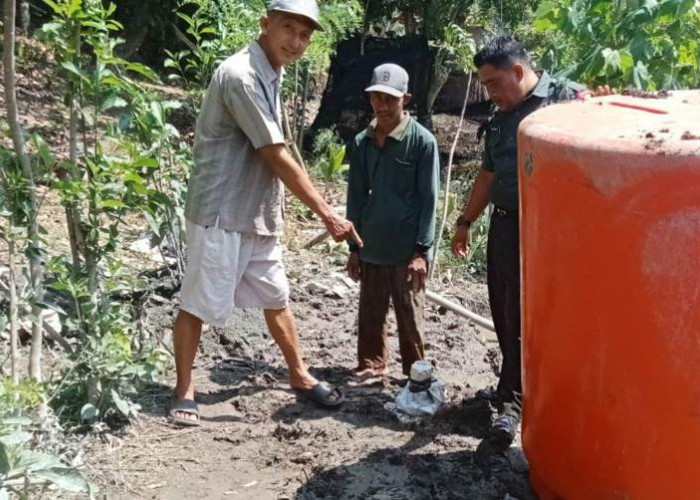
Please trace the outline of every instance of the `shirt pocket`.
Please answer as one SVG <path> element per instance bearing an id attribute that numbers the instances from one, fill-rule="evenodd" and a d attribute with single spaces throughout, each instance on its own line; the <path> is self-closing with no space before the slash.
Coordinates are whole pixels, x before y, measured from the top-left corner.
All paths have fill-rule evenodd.
<path id="1" fill-rule="evenodd" d="M 410 195 L 414 189 L 415 179 L 415 165 L 411 158 L 398 156 L 394 156 L 394 170 L 396 173 L 396 185 L 400 194 L 405 195 Z"/>

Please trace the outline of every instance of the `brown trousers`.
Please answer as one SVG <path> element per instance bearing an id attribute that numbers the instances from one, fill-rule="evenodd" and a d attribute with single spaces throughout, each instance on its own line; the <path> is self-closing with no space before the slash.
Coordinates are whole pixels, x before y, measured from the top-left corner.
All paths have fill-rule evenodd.
<path id="1" fill-rule="evenodd" d="M 358 369 L 370 368 L 380 370 L 387 366 L 386 329 L 385 321 L 388 312 L 390 298 L 393 304 L 396 316 L 403 373 L 409 376 L 411 366 L 415 361 L 424 359 L 424 351 L 422 338 L 424 329 L 424 310 L 425 294 L 424 290 L 414 293 L 411 287 L 411 283 L 407 282 L 408 272 L 407 266 L 393 266 L 372 264 L 363 262 L 360 293 L 358 340 Z"/>

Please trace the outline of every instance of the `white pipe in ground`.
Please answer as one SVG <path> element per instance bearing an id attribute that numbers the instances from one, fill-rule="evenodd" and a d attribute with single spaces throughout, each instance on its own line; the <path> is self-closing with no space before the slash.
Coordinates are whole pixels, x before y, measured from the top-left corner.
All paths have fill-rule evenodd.
<path id="1" fill-rule="evenodd" d="M 479 325 L 492 331 L 496 330 L 492 321 L 477 314 L 467 309 L 460 305 L 448 300 L 440 295 L 432 291 L 426 290 L 426 298 L 431 301 L 450 310 L 455 313 L 470 320 Z"/>

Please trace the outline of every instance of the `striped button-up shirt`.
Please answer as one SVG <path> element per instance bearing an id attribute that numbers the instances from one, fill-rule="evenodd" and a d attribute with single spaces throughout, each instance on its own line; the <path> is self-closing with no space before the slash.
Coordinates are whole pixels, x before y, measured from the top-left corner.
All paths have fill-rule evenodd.
<path id="1" fill-rule="evenodd" d="M 271 236 L 283 233 L 284 186 L 257 150 L 264 146 L 285 143 L 279 119 L 280 102 L 279 97 L 282 73 L 273 69 L 258 41 L 254 43 L 225 60 L 216 70 L 206 93 L 198 119 L 195 133 L 194 152 L 195 167 L 189 182 L 185 214 L 188 220 L 202 226 L 214 225 L 218 219 L 220 228 L 247 234 Z"/>

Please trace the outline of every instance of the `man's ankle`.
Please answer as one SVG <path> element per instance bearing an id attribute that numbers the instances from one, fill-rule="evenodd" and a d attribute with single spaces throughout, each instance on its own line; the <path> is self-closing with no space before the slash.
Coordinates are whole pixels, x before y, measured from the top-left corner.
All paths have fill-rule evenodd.
<path id="1" fill-rule="evenodd" d="M 175 386 L 174 392 L 175 396 L 179 399 L 194 399 L 194 389 L 188 386 L 183 389 L 182 390 L 179 386 Z"/>

